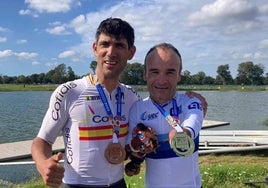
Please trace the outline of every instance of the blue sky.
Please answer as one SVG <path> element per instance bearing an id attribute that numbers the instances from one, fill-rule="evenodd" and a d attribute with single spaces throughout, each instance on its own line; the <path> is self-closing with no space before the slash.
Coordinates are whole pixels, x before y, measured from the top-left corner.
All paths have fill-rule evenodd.
<path id="1" fill-rule="evenodd" d="M 94 40 L 95 31 L 100 22 L 107 17 L 119 17 L 126 20 L 134 27 L 136 36 L 135 42 L 137 51 L 130 63 L 137 62 L 142 63 L 147 50 L 154 44 L 162 42 L 169 42 L 176 46 L 181 53 L 183 61 L 183 70 L 187 70 L 194 74 L 200 71 L 204 72 L 209 76 L 215 77 L 219 65 L 229 64 L 232 75 L 236 77 L 238 64 L 247 61 L 251 61 L 255 64 L 262 63 L 265 67 L 265 74 L 268 70 L 268 0 L 208 0 L 204 1 L 194 0 L 98 0 L 0 0 L 0 75 L 17 76 L 45 73 L 63 63 L 71 67 L 77 75 L 81 76 L 88 73 L 90 61 L 95 60 L 92 50 L 92 44 Z"/>

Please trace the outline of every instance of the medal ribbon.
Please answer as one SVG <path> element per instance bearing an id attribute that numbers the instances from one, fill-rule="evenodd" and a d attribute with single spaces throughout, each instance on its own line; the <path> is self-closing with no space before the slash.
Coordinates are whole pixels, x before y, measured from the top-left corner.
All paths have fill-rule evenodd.
<path id="1" fill-rule="evenodd" d="M 184 132 L 180 123 L 180 122 L 173 117 L 166 111 L 165 111 L 163 107 L 158 104 L 154 102 L 152 103 L 158 108 L 161 113 L 166 119 L 171 126 L 174 127 L 177 132 L 172 138 L 170 141 L 170 145 L 174 152 L 179 156 L 189 156 L 194 152 L 195 146 L 194 142 L 193 141 L 190 136 L 189 136 L 185 133 Z M 173 109 L 174 116 L 178 117 L 177 103 L 175 99 L 172 99 Z"/>
<path id="2" fill-rule="evenodd" d="M 183 130 L 180 124 L 179 120 L 177 120 L 172 116 L 161 106 L 153 101 L 153 103 L 158 109 L 165 118 L 170 125 L 175 128 L 177 132 L 183 132 Z M 178 114 L 177 103 L 175 99 L 172 99 L 173 111 L 175 117 L 178 117 Z"/>
<path id="3" fill-rule="evenodd" d="M 120 119 L 122 110 L 121 99 L 122 94 L 121 89 L 120 87 L 117 87 L 117 91 L 118 97 L 117 103 L 116 116 L 119 120 L 115 120 L 111 109 L 106 96 L 104 92 L 103 87 L 102 88 L 101 84 L 97 84 L 96 87 L 100 96 L 102 102 L 104 106 L 105 110 L 106 111 L 113 126 L 113 143 L 118 143 L 119 134 L 120 128 L 120 122 L 119 122 Z"/>

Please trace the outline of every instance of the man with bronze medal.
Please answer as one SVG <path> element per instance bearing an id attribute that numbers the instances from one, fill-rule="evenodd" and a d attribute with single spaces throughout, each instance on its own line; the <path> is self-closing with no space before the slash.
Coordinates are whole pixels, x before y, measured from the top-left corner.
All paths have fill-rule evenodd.
<path id="1" fill-rule="evenodd" d="M 144 65 L 144 79 L 147 83 L 147 87 L 149 92 L 149 96 L 141 101 L 137 101 L 131 108 L 130 113 L 129 128 L 130 132 L 135 132 L 137 125 L 143 124 L 151 129 L 156 134 L 158 144 L 154 152 L 148 153 L 139 158 L 134 154 L 138 151 L 133 146 L 133 142 L 136 138 L 130 135 L 127 137 L 127 142 L 132 154 L 132 158 L 131 165 L 125 166 L 125 173 L 130 176 L 138 174 L 141 163 L 145 160 L 146 167 L 145 178 L 145 188 L 200 188 L 202 186 L 198 163 L 198 156 L 199 134 L 202 125 L 203 117 L 206 112 L 207 103 L 203 100 L 199 100 L 199 96 L 190 98 L 185 94 L 177 92 L 177 83 L 181 80 L 182 60 L 179 51 L 172 45 L 168 43 L 161 43 L 152 47 L 148 52 L 145 58 Z"/>
<path id="2" fill-rule="evenodd" d="M 35 161 L 38 172 L 40 173 L 45 184 L 52 187 L 74 188 L 96 187 L 101 188 L 127 188 L 124 178 L 123 163 L 126 157 L 125 148 L 125 143 L 128 130 L 129 109 L 135 101 L 141 99 L 133 89 L 119 82 L 119 77 L 129 60 L 134 56 L 136 49 L 134 45 L 134 29 L 125 21 L 118 18 L 107 18 L 100 23 L 95 36 L 96 40 L 92 45 L 97 64 L 94 74 L 87 75 L 80 79 L 60 85 L 52 95 L 50 103 L 51 104 L 45 117 L 38 136 L 34 139 L 32 147 L 32 154 Z M 62 129 L 65 146 L 64 166 L 60 165 L 59 160 L 63 159 L 63 154 L 52 155 L 52 145 L 59 134 Z M 63 87 L 65 92 L 61 94 Z"/>

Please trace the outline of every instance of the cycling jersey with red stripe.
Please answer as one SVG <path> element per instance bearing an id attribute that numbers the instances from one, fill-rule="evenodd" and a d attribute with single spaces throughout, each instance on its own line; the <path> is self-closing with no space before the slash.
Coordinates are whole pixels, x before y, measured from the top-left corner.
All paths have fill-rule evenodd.
<path id="1" fill-rule="evenodd" d="M 114 165 L 107 162 L 104 155 L 105 150 L 112 141 L 113 128 L 95 85 L 90 82 L 88 76 L 60 85 L 53 93 L 51 97 L 49 107 L 45 116 L 40 131 L 37 135 L 53 145 L 60 132 L 62 132 L 65 146 L 65 163 L 64 161 L 65 172 L 63 182 L 69 184 L 98 185 L 106 185 L 114 183 L 123 178 L 124 171 L 123 164 Z M 121 99 L 118 100 L 117 88 L 110 94 L 104 87 L 103 89 L 113 114 L 116 115 L 117 101 L 121 102 L 121 117 L 116 119 L 120 121 L 119 141 L 124 147 L 126 140 L 126 136 L 128 132 L 129 109 L 135 101 L 139 100 L 138 94 L 130 87 L 123 84 L 118 85 L 121 89 Z"/>

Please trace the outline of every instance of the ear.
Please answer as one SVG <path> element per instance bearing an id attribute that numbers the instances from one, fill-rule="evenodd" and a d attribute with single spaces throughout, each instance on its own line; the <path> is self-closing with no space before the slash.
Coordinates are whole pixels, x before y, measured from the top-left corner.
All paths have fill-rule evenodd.
<path id="1" fill-rule="evenodd" d="M 92 45 L 93 52 L 96 57 L 97 46 L 96 42 L 95 41 Z"/>
<path id="2" fill-rule="evenodd" d="M 179 73 L 177 81 L 178 82 L 182 81 L 181 80 L 181 74 Z"/>
<path id="3" fill-rule="evenodd" d="M 128 60 L 131 60 L 133 57 L 136 51 L 136 47 L 133 45 L 129 50 L 129 55 Z"/>
<path id="4" fill-rule="evenodd" d="M 144 69 L 143 71 L 143 80 L 146 81 L 147 81 L 146 73 Z"/>

